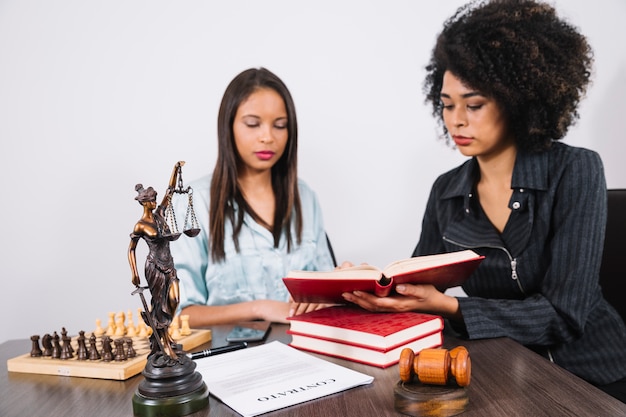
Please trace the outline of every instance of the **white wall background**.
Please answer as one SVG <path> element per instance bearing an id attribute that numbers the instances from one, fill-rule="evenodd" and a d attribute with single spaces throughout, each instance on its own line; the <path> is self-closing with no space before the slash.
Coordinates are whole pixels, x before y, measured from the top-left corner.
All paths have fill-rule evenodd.
<path id="1" fill-rule="evenodd" d="M 105 321 L 109 312 L 136 310 L 140 302 L 133 296 L 126 253 L 131 229 L 142 213 L 133 187 L 137 182 L 153 186 L 162 194 L 175 160 L 185 160 L 184 178 L 188 181 L 211 171 L 216 155 L 216 116 L 222 93 L 230 80 L 245 68 L 265 66 L 281 77 L 290 88 L 297 106 L 300 128 L 300 174 L 318 193 L 338 259 L 382 265 L 410 255 L 418 237 L 422 213 L 433 179 L 463 159 L 436 139 L 435 126 L 421 92 L 423 69 L 442 22 L 465 1 L 374 0 L 297 2 L 291 1 L 172 1 L 0 0 L 0 175 L 1 267 L 2 293 L 0 342 L 67 328 L 72 333 L 93 330 L 96 317 Z M 582 117 L 565 142 L 594 149 L 603 156 L 609 187 L 626 187 L 624 116 L 626 89 L 626 49 L 621 45 L 626 36 L 626 2 L 622 0 L 557 0 L 555 6 L 587 35 L 596 52 L 595 82 L 581 108 Z"/>

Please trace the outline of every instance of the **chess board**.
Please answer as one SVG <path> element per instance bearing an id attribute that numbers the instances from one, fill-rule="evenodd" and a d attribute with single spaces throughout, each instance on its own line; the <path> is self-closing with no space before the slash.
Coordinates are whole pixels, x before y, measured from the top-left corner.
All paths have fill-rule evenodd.
<path id="1" fill-rule="evenodd" d="M 9 372 L 15 372 L 90 378 L 120 380 L 125 380 L 140 373 L 144 368 L 147 362 L 147 357 L 150 350 L 148 338 L 142 337 L 133 337 L 133 347 L 137 353 L 136 357 L 122 361 L 114 361 L 106 362 L 102 360 L 78 360 L 75 354 L 71 359 L 54 359 L 50 357 L 32 357 L 29 353 L 7 360 L 7 367 Z M 175 341 L 182 345 L 184 350 L 188 352 L 205 343 L 210 341 L 212 336 L 210 329 L 191 329 L 191 334 Z M 77 349 L 77 338 L 73 337 L 71 342 L 73 349 Z M 31 346 L 26 345 L 25 351 Z"/>

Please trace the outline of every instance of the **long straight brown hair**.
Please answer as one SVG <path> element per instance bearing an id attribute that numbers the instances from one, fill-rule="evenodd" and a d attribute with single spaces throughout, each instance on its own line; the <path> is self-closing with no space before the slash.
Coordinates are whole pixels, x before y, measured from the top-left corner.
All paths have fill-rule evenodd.
<path id="1" fill-rule="evenodd" d="M 245 70 L 234 78 L 228 86 L 223 96 L 218 115 L 218 155 L 211 182 L 209 218 L 210 226 L 209 245 L 211 258 L 217 262 L 225 260 L 225 222 L 230 221 L 233 226 L 233 239 L 237 252 L 239 252 L 239 234 L 242 228 L 244 213 L 249 213 L 257 222 L 262 220 L 246 202 L 239 187 L 237 173 L 237 167 L 240 160 L 235 144 L 233 130 L 234 119 L 240 104 L 258 89 L 268 88 L 277 92 L 283 99 L 287 113 L 288 138 L 285 151 L 281 157 L 271 169 L 272 185 L 275 196 L 275 210 L 272 231 L 274 242 L 274 247 L 278 247 L 281 235 L 284 230 L 289 251 L 292 246 L 291 223 L 294 219 L 297 242 L 301 243 L 302 225 L 301 206 L 297 183 L 297 122 L 294 102 L 287 87 L 275 74 L 264 68 Z M 235 203 L 239 209 L 235 217 Z"/>

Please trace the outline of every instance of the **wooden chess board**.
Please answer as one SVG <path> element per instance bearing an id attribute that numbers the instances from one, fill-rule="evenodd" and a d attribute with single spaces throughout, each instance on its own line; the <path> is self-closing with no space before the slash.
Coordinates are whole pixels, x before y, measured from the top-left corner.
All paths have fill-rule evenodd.
<path id="1" fill-rule="evenodd" d="M 122 361 L 114 361 L 106 362 L 102 360 L 78 360 L 75 354 L 71 359 L 54 359 L 50 357 L 32 357 L 29 353 L 7 360 L 7 367 L 9 372 L 15 372 L 54 375 L 102 379 L 125 380 L 140 373 L 144 368 L 147 362 L 147 357 L 150 350 L 148 338 L 140 337 L 133 337 L 133 347 L 137 353 L 136 357 Z M 212 336 L 210 329 L 191 329 L 191 334 L 175 341 L 182 345 L 184 350 L 188 352 L 197 347 L 210 341 Z M 75 351 L 78 345 L 76 336 L 71 343 Z M 25 346 L 26 351 L 30 346 Z"/>

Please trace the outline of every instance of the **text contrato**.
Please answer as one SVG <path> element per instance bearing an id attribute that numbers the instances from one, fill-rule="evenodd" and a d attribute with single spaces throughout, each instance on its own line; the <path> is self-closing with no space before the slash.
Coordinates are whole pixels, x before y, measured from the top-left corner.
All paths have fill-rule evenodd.
<path id="1" fill-rule="evenodd" d="M 257 398 L 257 401 L 264 402 L 285 397 L 289 395 L 292 395 L 307 391 L 316 388 L 334 383 L 337 380 L 333 379 L 329 379 L 317 382 L 296 388 L 290 389 L 285 391 L 272 394 L 271 395 Z"/>

